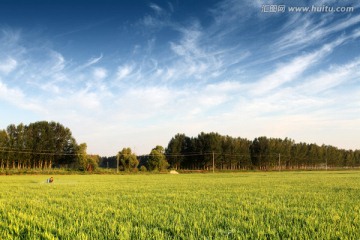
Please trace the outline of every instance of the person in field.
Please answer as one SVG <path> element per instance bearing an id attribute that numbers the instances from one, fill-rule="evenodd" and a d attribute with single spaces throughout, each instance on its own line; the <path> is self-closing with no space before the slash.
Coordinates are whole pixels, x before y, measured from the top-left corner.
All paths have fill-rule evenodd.
<path id="1" fill-rule="evenodd" d="M 52 183 L 54 181 L 53 177 L 49 177 L 51 178 L 47 179 L 47 183 Z"/>

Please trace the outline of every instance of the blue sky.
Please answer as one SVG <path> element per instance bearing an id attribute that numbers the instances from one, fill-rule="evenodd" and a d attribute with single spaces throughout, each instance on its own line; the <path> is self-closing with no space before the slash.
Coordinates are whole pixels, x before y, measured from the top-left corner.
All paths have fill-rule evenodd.
<path id="1" fill-rule="evenodd" d="M 236 137 L 240 136 L 250 139 L 260 136 L 286 138 L 312 143 L 333 145 L 347 149 L 359 149 L 360 123 L 360 4 L 356 1 L 229 0 L 217 1 L 122 1 L 98 0 L 84 1 L 0 0 L 0 130 L 11 124 L 27 123 L 43 120 L 59 122 L 70 128 L 77 141 L 87 143 L 89 153 L 111 156 L 124 147 L 130 147 L 138 154 L 146 154 L 157 145 L 167 146 L 169 140 L 177 133 L 195 136 L 202 131 L 207 132 L 214 131 Z M 287 8 L 294 6 L 309 7 L 313 6 L 354 7 L 353 12 L 290 12 Z M 281 4 L 286 7 L 284 12 L 263 12 L 264 7 Z"/>

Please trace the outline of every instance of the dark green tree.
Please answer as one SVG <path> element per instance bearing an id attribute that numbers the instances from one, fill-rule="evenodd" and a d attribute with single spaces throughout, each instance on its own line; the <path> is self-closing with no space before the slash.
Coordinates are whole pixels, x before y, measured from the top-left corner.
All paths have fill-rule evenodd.
<path id="1" fill-rule="evenodd" d="M 267 169 L 267 168 L 269 164 L 269 158 L 270 154 L 269 149 L 269 140 L 265 137 L 258 137 L 260 138 L 255 138 L 250 146 L 251 161 L 256 168 L 263 169 Z"/>
<path id="2" fill-rule="evenodd" d="M 169 141 L 168 146 L 165 151 L 169 163 L 171 167 L 176 169 L 180 168 L 181 165 L 184 160 L 184 154 L 186 154 L 187 153 L 183 150 L 186 144 L 186 138 L 185 134 L 177 134 Z"/>
<path id="3" fill-rule="evenodd" d="M 2 168 L 50 168 L 53 166 L 64 166 L 75 162 L 76 158 L 76 149 L 77 145 L 75 140 L 72 136 L 70 130 L 59 123 L 51 122 L 41 121 L 26 125 L 20 124 L 16 127 L 13 123 L 7 127 L 6 131 L 2 131 L 2 135 L 7 136 L 1 138 L 6 139 L 1 143 L 2 147 L 0 151 L 2 158 L 0 159 Z"/>
<path id="4" fill-rule="evenodd" d="M 220 134 L 212 132 L 211 133 L 207 133 L 201 132 L 197 137 L 195 140 L 195 146 L 196 152 L 198 152 L 202 154 L 197 157 L 197 168 L 200 169 L 208 169 L 212 168 L 213 157 L 213 153 L 215 157 L 215 162 L 216 168 L 219 168 L 220 166 L 221 157 L 220 153 L 222 152 L 221 146 L 222 138 Z"/>
<path id="5" fill-rule="evenodd" d="M 238 165 L 237 169 L 249 169 L 252 167 L 251 156 L 249 149 L 251 144 L 251 141 L 245 138 L 239 138 L 241 137 L 237 138 L 236 138 L 234 143 L 235 145 L 235 155 L 237 162 L 238 160 Z"/>
<path id="6" fill-rule="evenodd" d="M 7 157 L 7 153 L 8 147 L 7 149 L 8 137 L 7 132 L 4 130 L 0 130 L 0 168 L 3 169 L 4 169 L 5 165 L 5 162 Z"/>
<path id="7" fill-rule="evenodd" d="M 187 168 L 187 163 L 192 162 L 191 155 L 194 151 L 194 148 L 192 139 L 188 137 L 184 134 L 176 134 L 170 141 L 167 148 L 166 147 L 165 154 L 166 156 L 171 168 L 179 169 L 180 168 Z"/>

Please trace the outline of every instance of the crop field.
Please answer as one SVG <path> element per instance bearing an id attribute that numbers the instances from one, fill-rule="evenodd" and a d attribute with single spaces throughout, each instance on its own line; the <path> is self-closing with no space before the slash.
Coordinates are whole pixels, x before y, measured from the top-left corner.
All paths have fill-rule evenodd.
<path id="1" fill-rule="evenodd" d="M 54 175 L 54 183 L 48 185 L 45 181 L 49 176 L 28 175 L 24 176 L 0 176 L 0 239 L 288 239 L 360 239 L 360 171 L 330 171 L 326 172 L 259 172 L 237 173 L 193 174 L 172 175 L 168 174 L 100 175 Z"/>

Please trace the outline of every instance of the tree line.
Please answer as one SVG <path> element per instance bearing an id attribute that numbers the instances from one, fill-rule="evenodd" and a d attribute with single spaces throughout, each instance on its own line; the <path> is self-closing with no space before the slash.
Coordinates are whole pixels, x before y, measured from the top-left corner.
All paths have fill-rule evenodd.
<path id="1" fill-rule="evenodd" d="M 101 158 L 100 162 L 100 166 L 106 168 L 116 168 L 122 171 L 132 172 L 140 170 L 141 171 L 164 171 L 170 166 L 166 158 L 165 150 L 162 146 L 158 145 L 152 149 L 148 155 L 142 155 L 138 156 L 132 152 L 131 148 L 124 148 L 115 156 L 109 157 L 105 157 Z"/>
<path id="2" fill-rule="evenodd" d="M 40 121 L 26 125 L 22 124 L 17 125 L 11 124 L 5 129 L 0 131 L 0 169 L 27 169 L 32 168 L 49 169 L 54 167 L 73 168 L 90 171 L 96 168 L 100 159 L 100 156 L 90 155 L 86 154 L 87 143 L 78 144 L 72 134 L 69 128 L 64 127 L 62 124 L 54 122 Z"/>
<path id="3" fill-rule="evenodd" d="M 166 155 L 171 167 L 179 169 L 211 169 L 214 163 L 216 169 L 258 169 L 262 170 L 283 169 L 306 169 L 348 167 L 360 167 L 360 150 L 347 150 L 328 145 L 321 145 L 304 143 L 302 142 L 296 144 L 294 140 L 287 138 L 283 139 L 277 138 L 258 137 L 251 141 L 245 138 L 225 136 L 213 132 L 207 133 L 202 132 L 196 137 L 189 137 L 184 134 L 176 134 L 170 141 L 166 150 Z"/>
<path id="4" fill-rule="evenodd" d="M 202 132 L 195 137 L 190 137 L 183 134 L 177 134 L 171 138 L 166 148 L 159 146 L 154 147 L 149 154 L 138 156 L 129 148 L 124 148 L 112 157 L 101 157 L 87 154 L 87 143 L 78 144 L 69 129 L 61 124 L 54 122 L 40 121 L 27 125 L 21 124 L 17 125 L 11 124 L 5 129 L 0 131 L 0 169 L 23 169 L 34 168 L 47 169 L 56 167 L 76 169 L 86 171 L 93 171 L 99 166 L 105 168 L 115 168 L 121 171 L 147 170 L 152 171 L 156 170 L 161 171 L 170 168 L 176 169 L 203 170 L 219 169 L 240 170 L 258 169 L 262 170 L 287 169 L 309 169 L 351 167 L 360 167 L 360 150 L 347 150 L 328 145 L 307 144 L 302 142 L 298 143 L 288 138 L 283 139 L 277 138 L 258 137 L 251 141 L 245 138 L 226 136 L 214 132 L 206 133 Z"/>
<path id="5" fill-rule="evenodd" d="M 138 156 L 131 152 L 131 148 L 125 148 L 115 156 L 101 159 L 101 167 L 116 167 L 117 158 L 121 170 L 130 171 L 135 169 L 146 170 L 163 170 L 167 168 L 190 170 L 212 170 L 213 167 L 219 170 L 249 170 L 253 169 L 266 170 L 322 169 L 333 168 L 360 167 L 360 150 L 347 150 L 328 145 L 319 145 L 312 143 L 311 144 L 302 142 L 298 143 L 291 139 L 287 138 L 283 139 L 277 138 L 258 137 L 251 141 L 245 138 L 238 137 L 224 136 L 214 132 L 208 133 L 202 132 L 195 137 L 189 137 L 184 134 L 176 134 L 169 142 L 165 149 L 160 146 L 156 146 L 149 154 Z M 133 160 L 124 160 L 131 155 Z"/>

